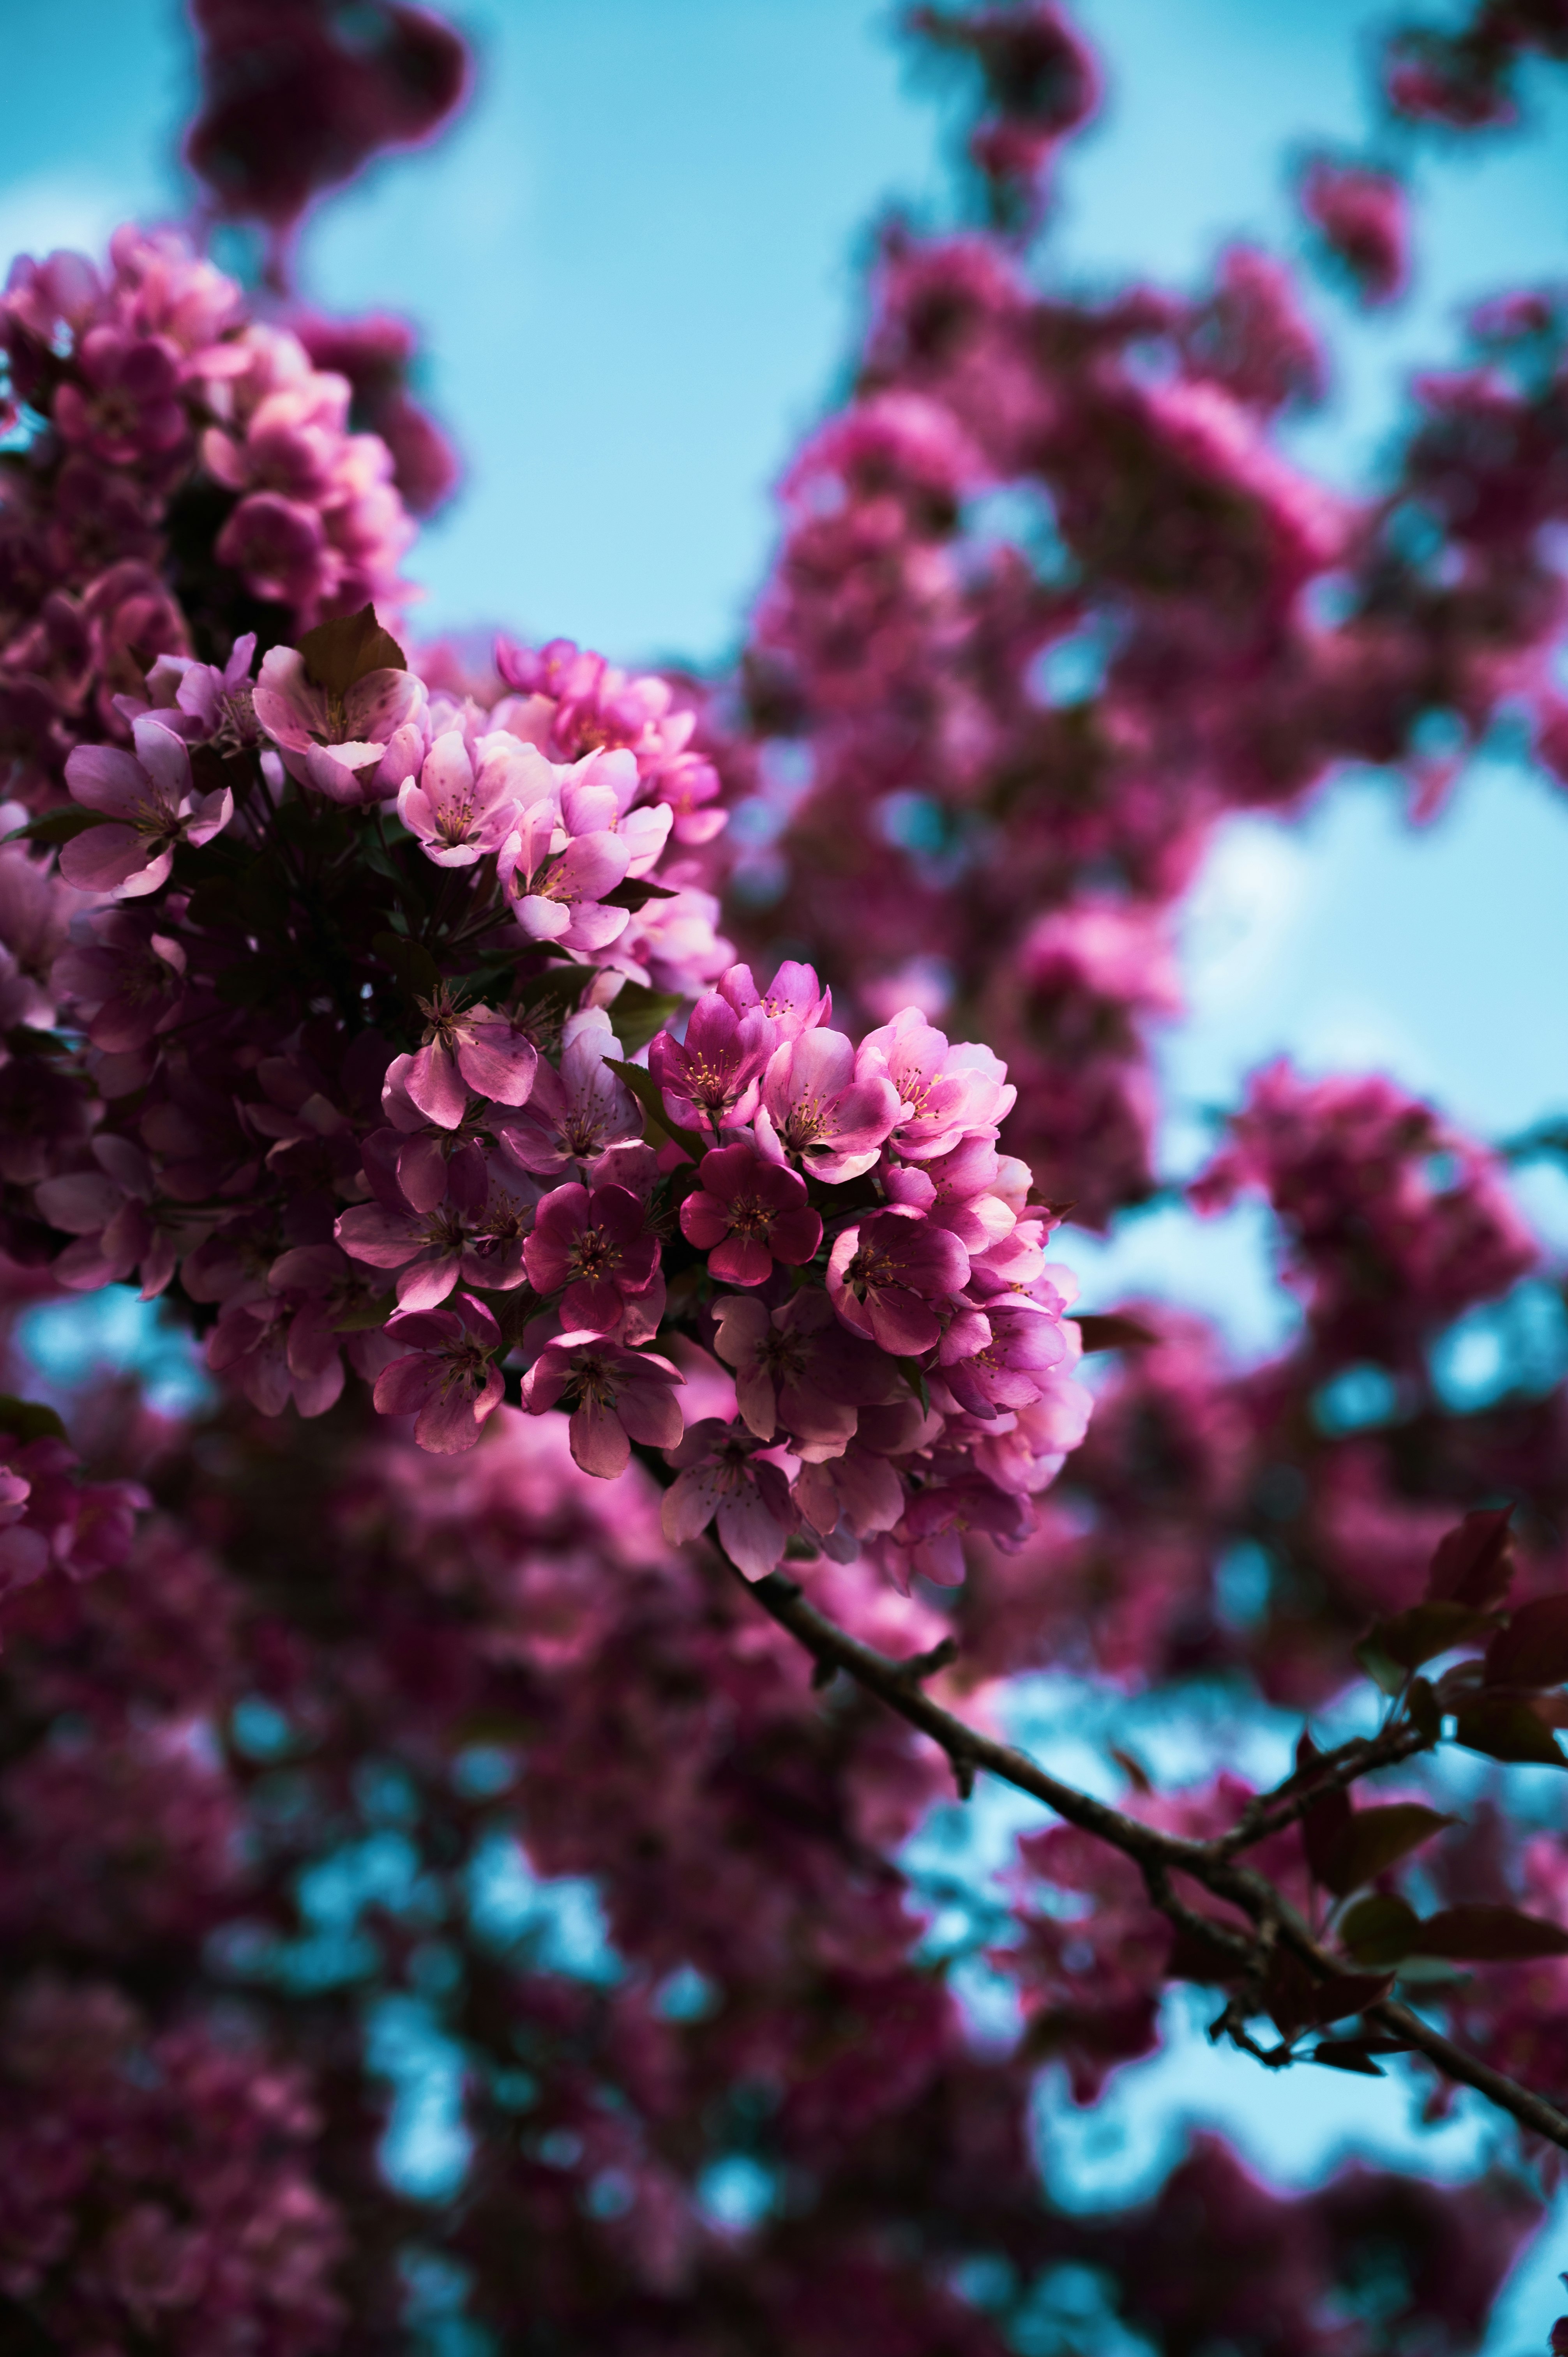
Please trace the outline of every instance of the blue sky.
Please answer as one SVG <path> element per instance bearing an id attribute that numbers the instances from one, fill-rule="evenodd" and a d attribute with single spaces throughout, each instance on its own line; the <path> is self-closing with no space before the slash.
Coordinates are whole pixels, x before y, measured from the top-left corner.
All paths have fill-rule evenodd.
<path id="1" fill-rule="evenodd" d="M 836 383 L 853 332 L 866 222 L 895 194 L 922 209 L 940 201 L 934 119 L 886 38 L 893 10 L 855 0 L 471 0 L 452 9 L 477 42 L 480 83 L 463 122 L 431 155 L 389 162 L 319 216 L 305 246 L 305 291 L 331 307 L 407 310 L 428 339 L 427 391 L 467 457 L 467 490 L 414 554 L 429 629 L 500 622 L 520 633 L 575 635 L 618 657 L 719 659 L 735 642 L 772 536 L 768 486 Z M 1230 1100 L 1251 1064 L 1286 1049 L 1313 1067 L 1382 1065 L 1487 1135 L 1513 1132 L 1568 1100 L 1568 802 L 1537 776 L 1484 762 L 1437 827 L 1412 832 L 1387 780 L 1348 776 L 1298 824 L 1244 817 L 1222 831 L 1183 925 L 1190 1014 L 1163 1042 L 1173 1159 L 1191 1157 L 1197 1110 Z M 1282 157 L 1303 141 L 1365 142 L 1370 33 L 1382 10 L 1342 0 L 1081 0 L 1079 14 L 1109 61 L 1109 104 L 1068 166 L 1052 266 L 1065 284 L 1101 286 L 1133 272 L 1197 284 L 1228 236 L 1295 245 Z M 165 216 L 182 201 L 167 147 L 188 101 L 189 55 L 174 0 L 73 0 L 70 7 L 9 11 L 0 225 L 4 251 L 100 242 L 119 218 Z M 1420 206 L 1416 293 L 1393 318 L 1365 326 L 1311 292 L 1339 357 L 1336 398 L 1296 434 L 1299 453 L 1348 486 L 1367 480 L 1396 421 L 1404 372 L 1453 354 L 1456 307 L 1496 285 L 1568 276 L 1568 79 L 1529 81 L 1535 126 L 1525 139 L 1412 157 Z M 1093 1299 L 1135 1282 L 1178 1293 L 1219 1315 L 1242 1348 L 1265 1349 L 1289 1323 L 1253 1220 L 1205 1227 L 1166 1213 L 1131 1222 L 1110 1248 L 1074 1247 Z M 1297 2180 L 1343 2142 L 1412 2158 L 1404 2097 L 1316 2074 L 1294 2152 L 1278 2140 L 1279 2094 L 1241 2074 L 1223 2090 L 1178 2057 L 1131 2103 L 1133 2148 L 1208 2089 L 1263 2166 Z M 1492 2357 L 1541 2345 L 1558 2297 L 1544 2241 L 1492 2339 Z M 1536 1178 L 1532 1208 L 1568 1243 L 1568 1188 Z"/>

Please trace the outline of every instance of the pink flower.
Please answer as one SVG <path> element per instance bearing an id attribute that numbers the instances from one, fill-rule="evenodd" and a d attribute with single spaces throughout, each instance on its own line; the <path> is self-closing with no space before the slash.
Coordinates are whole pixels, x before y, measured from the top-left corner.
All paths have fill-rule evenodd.
<path id="1" fill-rule="evenodd" d="M 128 1138 L 104 1134 L 93 1140 L 92 1152 L 100 1168 L 43 1179 L 35 1189 L 35 1200 L 45 1220 L 78 1239 L 61 1253 L 51 1271 L 59 1283 L 70 1289 L 88 1291 L 124 1280 L 140 1266 L 143 1299 L 165 1291 L 174 1274 L 179 1254 L 173 1231 L 160 1225 L 153 1209 L 156 1190 L 153 1166 L 145 1153 Z"/>
<path id="2" fill-rule="evenodd" d="M 569 1427 L 570 1452 L 581 1469 L 600 1478 L 615 1478 L 628 1467 L 630 1442 L 669 1449 L 679 1443 L 683 1428 L 682 1412 L 672 1388 L 685 1380 L 670 1361 L 646 1351 L 633 1351 L 599 1335 L 568 1331 L 547 1345 L 522 1379 L 522 1405 L 531 1414 L 541 1415 L 569 1395 L 575 1402 Z"/>
<path id="3" fill-rule="evenodd" d="M 902 1103 L 893 1134 L 899 1153 L 907 1158 L 923 1160 L 947 1152 L 967 1132 L 997 1126 L 1016 1102 L 1016 1089 L 1005 1082 L 1005 1067 L 986 1047 L 972 1044 L 951 1045 L 917 1009 L 908 1008 L 863 1040 L 856 1061 L 857 1078 L 883 1077 L 891 1082 Z"/>
<path id="4" fill-rule="evenodd" d="M 470 866 L 485 856 L 499 853 L 515 826 L 521 756 L 527 751 L 501 735 L 483 739 L 477 764 L 460 731 L 448 730 L 435 736 L 415 781 L 412 774 L 398 792 L 398 814 L 404 826 L 420 841 L 428 858 L 443 867 Z M 546 767 L 534 754 L 539 769 Z"/>
<path id="5" fill-rule="evenodd" d="M 1000 1297 L 987 1304 L 984 1315 L 991 1332 L 979 1350 L 950 1364 L 944 1359 L 936 1388 L 946 1392 L 959 1409 L 988 1420 L 1002 1412 L 1025 1408 L 1039 1396 L 1047 1378 L 1068 1359 L 1069 1351 L 1060 1320 L 1042 1306 L 1020 1296 Z"/>
<path id="6" fill-rule="evenodd" d="M 162 338 L 136 338 L 106 325 L 88 328 L 75 355 L 85 385 L 65 381 L 55 393 L 52 420 L 64 441 L 81 445 L 106 464 L 127 467 L 172 448 L 186 432 L 186 413 L 179 397 L 177 355 Z"/>
<path id="7" fill-rule="evenodd" d="M 419 767 L 424 748 L 419 722 L 424 697 L 424 686 L 413 673 L 390 666 L 366 672 L 340 695 L 317 685 L 308 676 L 305 656 L 294 648 L 275 647 L 264 657 L 252 697 L 256 719 L 280 749 L 291 776 L 341 803 L 390 798 Z M 391 753 L 403 755 L 392 763 L 398 775 L 381 774 Z"/>
<path id="8" fill-rule="evenodd" d="M 793 1492 L 800 1513 L 826 1544 L 830 1558 L 847 1562 L 858 1550 L 857 1542 L 892 1530 L 902 1518 L 908 1500 L 904 1483 L 886 1455 L 854 1440 L 836 1458 L 803 1464 Z"/>
<path id="9" fill-rule="evenodd" d="M 743 1420 L 759 1441 L 771 1442 L 781 1426 L 796 1453 L 806 1458 L 838 1455 L 855 1433 L 859 1405 L 895 1399 L 901 1388 L 900 1377 L 882 1352 L 840 1324 L 825 1294 L 809 1286 L 772 1311 L 752 1295 L 728 1295 L 716 1303 L 714 1351 L 736 1372 L 736 1399 Z"/>
<path id="10" fill-rule="evenodd" d="M 521 1114 L 499 1125 L 499 1133 L 524 1168 L 543 1174 L 561 1170 L 573 1162 L 588 1164 L 614 1144 L 639 1137 L 643 1125 L 638 1104 L 619 1078 L 606 1069 L 605 1058 L 621 1059 L 621 1046 L 611 1029 L 611 1018 L 602 1008 L 591 1007 L 570 1017 L 564 1026 L 558 1072 L 546 1060 L 539 1061 L 529 1103 Z"/>
<path id="11" fill-rule="evenodd" d="M 824 1028 L 807 1028 L 786 1039 L 770 1056 L 764 1073 L 755 1126 L 759 1150 L 771 1160 L 797 1155 L 814 1177 L 837 1184 L 872 1169 L 901 1109 L 897 1091 L 886 1077 L 855 1078 L 855 1052 L 846 1035 Z"/>
<path id="12" fill-rule="evenodd" d="M 621 806 L 614 785 L 585 782 L 568 771 L 561 785 L 560 823 L 550 834 L 537 823 L 512 832 L 501 850 L 497 868 L 518 923 L 529 940 L 551 942 L 567 951 L 592 953 L 609 946 L 626 928 L 630 910 L 606 904 L 605 897 L 625 881 L 632 857 L 633 843 L 616 830 Z"/>
<path id="13" fill-rule="evenodd" d="M 767 992 L 758 992 L 748 965 L 735 963 L 718 978 L 717 992 L 740 1017 L 757 1010 L 767 1016 L 773 1027 L 773 1039 L 779 1043 L 792 1040 L 828 1019 L 832 1010 L 832 991 L 822 988 L 814 970 L 809 965 L 788 960 L 780 964 Z"/>
<path id="14" fill-rule="evenodd" d="M 893 1357 L 918 1356 L 941 1338 L 942 1321 L 935 1305 L 944 1305 L 962 1288 L 969 1276 L 969 1257 L 954 1235 L 911 1211 L 890 1207 L 843 1230 L 833 1244 L 828 1269 L 828 1289 L 838 1315 L 854 1330 L 870 1336 Z"/>
<path id="15" fill-rule="evenodd" d="M 149 716 L 133 723 L 134 755 L 108 746 L 79 746 L 65 765 L 68 786 L 75 802 L 121 823 L 95 826 L 70 839 L 62 848 L 59 868 L 64 882 L 80 891 L 138 898 L 157 889 L 169 877 L 177 843 L 205 844 L 229 824 L 234 804 L 228 787 L 199 797 L 193 790 L 188 751 L 179 738 Z"/>
<path id="16" fill-rule="evenodd" d="M 1002 1162 L 992 1138 L 984 1134 L 970 1134 L 947 1152 L 912 1168 L 893 1164 L 883 1172 L 883 1186 L 890 1200 L 916 1210 L 955 1234 L 972 1255 L 980 1255 L 1001 1244 L 1017 1227 L 1016 1212 L 995 1189 L 1001 1184 Z"/>
<path id="17" fill-rule="evenodd" d="M 328 569 L 327 534 L 322 516 L 317 506 L 268 490 L 252 493 L 236 505 L 213 548 L 219 562 L 239 571 L 251 593 L 308 611 L 322 595 Z"/>
<path id="18" fill-rule="evenodd" d="M 805 1183 L 796 1172 L 762 1159 L 748 1144 L 708 1150 L 700 1166 L 702 1187 L 683 1198 L 679 1217 L 686 1240 L 708 1253 L 710 1274 L 736 1286 L 756 1286 L 767 1281 L 776 1260 L 798 1266 L 811 1261 L 822 1241 L 822 1219 L 808 1205 Z"/>
<path id="19" fill-rule="evenodd" d="M 183 948 L 174 937 L 156 931 L 145 915 L 119 908 L 79 917 L 72 926 L 73 942 L 55 962 L 52 976 L 56 988 L 70 998 L 94 1047 L 120 1054 L 142 1047 L 177 1020 L 185 1000 L 187 957 Z"/>
<path id="20" fill-rule="evenodd" d="M 467 1270 L 466 1258 L 473 1245 L 476 1222 L 485 1211 L 490 1189 L 483 1149 L 470 1143 L 454 1151 L 446 1167 L 446 1186 L 442 1199 L 430 1210 L 399 1209 L 381 1201 L 352 1206 L 338 1217 L 334 1232 L 338 1243 L 352 1258 L 373 1267 L 401 1271 L 395 1285 L 400 1309 L 413 1311 L 430 1310 L 447 1297 Z"/>
<path id="21" fill-rule="evenodd" d="M 417 1002 L 428 1023 L 422 1048 L 393 1059 L 383 1085 L 383 1103 L 401 1090 L 425 1117 L 446 1131 L 459 1128 L 467 1112 L 470 1092 L 509 1106 L 522 1106 L 531 1095 L 540 1061 L 534 1045 L 507 1019 L 482 1004 L 458 1010 L 443 985 L 431 999 Z"/>
<path id="22" fill-rule="evenodd" d="M 683 1125 L 744 1125 L 757 1110 L 759 1076 L 773 1045 L 771 1022 L 759 1006 L 740 1017 L 725 998 L 711 991 L 696 1000 L 682 1043 L 664 1031 L 656 1035 L 649 1048 L 649 1065 L 675 1122 Z"/>
<path id="23" fill-rule="evenodd" d="M 661 1523 L 665 1536 L 674 1545 L 694 1539 L 716 1519 L 720 1542 L 731 1560 L 749 1577 L 759 1578 L 775 1567 L 799 1522 L 785 1475 L 776 1465 L 758 1459 L 759 1442 L 751 1433 L 707 1417 L 692 1427 L 670 1458 L 681 1469 L 661 1502 Z"/>
<path id="24" fill-rule="evenodd" d="M 502 1399 L 505 1381 L 495 1361 L 500 1348 L 500 1331 L 489 1311 L 467 1293 L 457 1295 L 455 1310 L 424 1310 L 401 1314 L 389 1320 L 388 1334 L 412 1350 L 388 1365 L 375 1382 L 373 1396 L 377 1411 L 388 1415 L 415 1414 L 414 1437 L 418 1446 L 435 1454 L 456 1454 L 475 1446 L 485 1421 Z"/>
<path id="25" fill-rule="evenodd" d="M 538 1206 L 534 1226 L 523 1247 L 528 1279 L 536 1293 L 548 1297 L 565 1287 L 560 1306 L 562 1322 L 569 1329 L 604 1334 L 618 1326 L 628 1297 L 646 1292 L 660 1265 L 659 1238 L 648 1230 L 646 1208 L 636 1194 L 622 1186 L 566 1184 L 545 1195 Z"/>

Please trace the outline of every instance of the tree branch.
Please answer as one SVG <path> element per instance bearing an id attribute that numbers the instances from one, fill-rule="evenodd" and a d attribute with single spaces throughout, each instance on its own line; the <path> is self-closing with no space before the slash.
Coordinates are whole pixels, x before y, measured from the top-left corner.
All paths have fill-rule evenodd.
<path id="1" fill-rule="evenodd" d="M 1234 1851 L 1290 1823 L 1321 1792 L 1423 1747 L 1423 1738 L 1341 1747 L 1326 1777 L 1214 1841 L 1199 1842 L 1146 1825 L 1055 1777 L 1015 1748 L 986 1736 L 930 1699 L 919 1681 L 939 1665 L 928 1655 L 899 1663 L 846 1632 L 808 1600 L 796 1582 L 778 1571 L 754 1582 L 729 1564 L 733 1575 L 770 1617 L 811 1653 L 823 1674 L 842 1670 L 945 1751 L 964 1798 L 982 1768 L 1041 1802 L 1064 1820 L 1106 1843 L 1140 1865 L 1152 1901 L 1173 1923 L 1200 1936 L 1233 1958 L 1237 1975 L 1261 1987 L 1275 1946 L 1286 1948 L 1317 1981 L 1333 1982 L 1355 1967 L 1324 1948 L 1303 1918 L 1257 1869 L 1236 1862 Z M 1568 2115 L 1466 2052 L 1402 2002 L 1382 1996 L 1358 2009 L 1369 2028 L 1418 2051 L 1444 2076 L 1478 2093 L 1531 2133 L 1568 2152 Z M 1171 1886 L 1172 1873 L 1183 1873 L 1250 1919 L 1251 1931 L 1218 1921 L 1187 1907 Z"/>

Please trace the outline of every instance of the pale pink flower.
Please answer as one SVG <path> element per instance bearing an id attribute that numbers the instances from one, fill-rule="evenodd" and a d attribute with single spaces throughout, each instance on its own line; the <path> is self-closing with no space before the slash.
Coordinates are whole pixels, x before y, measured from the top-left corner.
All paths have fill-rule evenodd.
<path id="1" fill-rule="evenodd" d="M 948 1152 L 966 1132 L 996 1128 L 1016 1103 L 1017 1088 L 1006 1082 L 1006 1068 L 988 1048 L 972 1042 L 953 1046 L 914 1008 L 907 1008 L 863 1040 L 856 1060 L 857 1078 L 882 1077 L 891 1082 L 900 1099 L 900 1112 L 892 1132 L 899 1155 L 921 1161 Z"/>
<path id="2" fill-rule="evenodd" d="M 872 1169 L 901 1109 L 897 1092 L 890 1081 L 879 1076 L 856 1079 L 854 1049 L 845 1035 L 822 1028 L 802 1029 L 774 1050 L 765 1070 L 754 1127 L 759 1150 L 772 1160 L 796 1155 L 811 1175 L 830 1183 L 841 1183 Z"/>
<path id="3" fill-rule="evenodd" d="M 67 783 L 75 802 L 118 823 L 93 826 L 65 843 L 59 866 L 62 879 L 75 890 L 132 898 L 156 891 L 168 877 L 177 844 L 203 845 L 222 830 L 232 817 L 232 794 L 226 787 L 200 796 L 194 791 L 188 751 L 179 738 L 149 716 L 133 723 L 134 755 L 109 746 L 79 746 L 66 764 Z"/>
<path id="4" fill-rule="evenodd" d="M 393 1059 L 383 1084 L 383 1104 L 401 1091 L 429 1121 L 448 1131 L 459 1127 L 467 1114 L 470 1093 L 515 1108 L 528 1103 L 540 1063 L 534 1045 L 506 1018 L 482 1004 L 461 1009 L 453 1005 L 444 986 L 430 999 L 417 1002 L 428 1024 L 421 1049 Z"/>
<path id="5" fill-rule="evenodd" d="M 497 1131 L 524 1168 L 545 1175 L 571 1165 L 591 1163 L 610 1146 L 639 1136 L 643 1119 L 635 1099 L 617 1075 L 606 1069 L 605 1059 L 622 1060 L 621 1044 L 613 1034 L 610 1017 L 602 1008 L 590 1007 L 572 1016 L 564 1025 L 558 1071 L 544 1060 L 539 1061 L 529 1103 L 520 1114 L 497 1125 Z"/>
<path id="6" fill-rule="evenodd" d="M 422 683 L 410 672 L 389 666 L 365 673 L 341 696 L 314 683 L 307 675 L 305 657 L 295 649 L 276 646 L 264 657 L 252 697 L 256 719 L 280 750 L 292 777 L 344 804 L 392 798 L 419 768 L 424 750 L 421 720 L 425 695 Z"/>
<path id="7" fill-rule="evenodd" d="M 484 856 L 499 853 L 516 823 L 519 759 L 526 750 L 504 737 L 486 738 L 475 755 L 457 730 L 446 730 L 435 737 L 416 780 L 412 775 L 399 790 L 398 816 L 435 864 L 447 868 L 472 866 Z"/>

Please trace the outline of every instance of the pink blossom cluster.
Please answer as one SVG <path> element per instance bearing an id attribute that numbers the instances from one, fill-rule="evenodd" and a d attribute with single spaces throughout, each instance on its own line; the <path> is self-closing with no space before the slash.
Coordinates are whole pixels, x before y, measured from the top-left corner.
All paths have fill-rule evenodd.
<path id="1" fill-rule="evenodd" d="M 55 1572 L 81 1583 L 124 1561 L 131 1547 L 136 1514 L 150 1503 L 146 1491 L 134 1480 L 82 1481 L 80 1458 L 61 1435 L 58 1418 L 11 1400 L 0 1400 L 0 1601 Z"/>
<path id="2" fill-rule="evenodd" d="M 40 1975 L 10 1993 L 0 2026 L 0 2078 L 7 2092 L 0 2134 L 0 2296 L 57 2347 L 85 2351 L 143 2343 L 189 2357 L 245 2350 L 263 2357 L 309 2357 L 337 2345 L 343 2314 L 330 2278 L 344 2244 L 339 2219 L 311 2181 L 306 2164 L 317 2123 L 295 2075 L 196 2025 L 156 2034 L 114 1986 Z"/>
<path id="3" fill-rule="evenodd" d="M 141 695 L 144 675 L 159 656 L 188 658 L 193 636 L 231 641 L 236 600 L 260 623 L 282 607 L 295 629 L 371 598 L 395 608 L 404 595 L 398 570 L 412 533 L 385 441 L 353 425 L 349 377 L 317 366 L 295 333 L 249 317 L 242 290 L 176 231 L 117 231 L 105 269 L 66 251 L 14 264 L 0 307 L 5 420 L 24 433 L 0 460 L 0 603 L 9 619 L 0 648 L 0 699 L 12 791 L 31 802 L 59 787 L 64 758 L 77 741 L 130 735 L 118 698 Z M 179 601 L 169 586 L 168 552 L 196 533 L 210 544 Z"/>
<path id="4" fill-rule="evenodd" d="M 1409 273 L 1407 208 L 1403 188 L 1394 175 L 1369 167 L 1317 156 L 1308 164 L 1301 186 L 1302 210 L 1363 302 L 1370 307 L 1391 303 L 1404 291 Z"/>
<path id="5" fill-rule="evenodd" d="M 952 1043 L 910 1006 L 859 1043 L 832 1027 L 830 996 L 809 967 L 785 963 L 766 990 L 727 960 L 712 902 L 662 865 L 684 828 L 700 845 L 724 814 L 710 806 L 718 780 L 688 751 L 693 715 L 674 712 L 663 681 L 627 679 L 574 648 L 500 651 L 512 691 L 489 707 L 430 688 L 409 669 L 371 610 L 272 649 L 251 678 L 251 641 L 223 669 L 165 656 L 124 704 L 132 744 L 75 748 L 66 781 L 83 820 L 59 853 L 59 885 L 37 878 L 28 853 L 11 847 L 35 891 L 64 888 L 82 908 L 48 974 L 71 1049 L 48 1173 L 28 1169 L 30 1219 L 62 1242 L 48 1255 L 54 1281 L 75 1290 L 138 1279 L 145 1296 L 172 1295 L 211 1320 L 207 1356 L 259 1409 L 322 1415 L 341 1395 L 348 1365 L 439 1452 L 470 1447 L 508 1389 L 535 1414 L 561 1406 L 579 1465 L 613 1476 L 633 1445 L 678 1452 L 669 1534 L 693 1537 L 712 1519 L 735 1559 L 757 1574 L 779 1561 L 788 1543 L 844 1558 L 866 1543 L 902 1586 L 912 1573 L 961 1579 L 965 1534 L 1015 1547 L 1034 1526 L 1034 1500 L 1083 1435 L 1089 1397 L 1073 1377 L 1072 1279 L 1045 1257 L 1054 1215 L 1031 1199 L 1031 1172 L 997 1148 L 1016 1090 L 988 1049 Z M 664 1348 L 681 1335 L 733 1373 L 737 1412 L 685 1431 L 684 1375 Z M 323 892 L 347 985 L 307 936 Z M 648 1042 L 645 1065 L 628 1062 L 616 1024 L 625 1011 Z M 252 894 L 260 931 L 235 940 L 229 911 Z M 1099 952 L 1120 973 L 1127 956 L 1110 913 Z M 294 862 L 329 878 L 309 907 Z"/>

